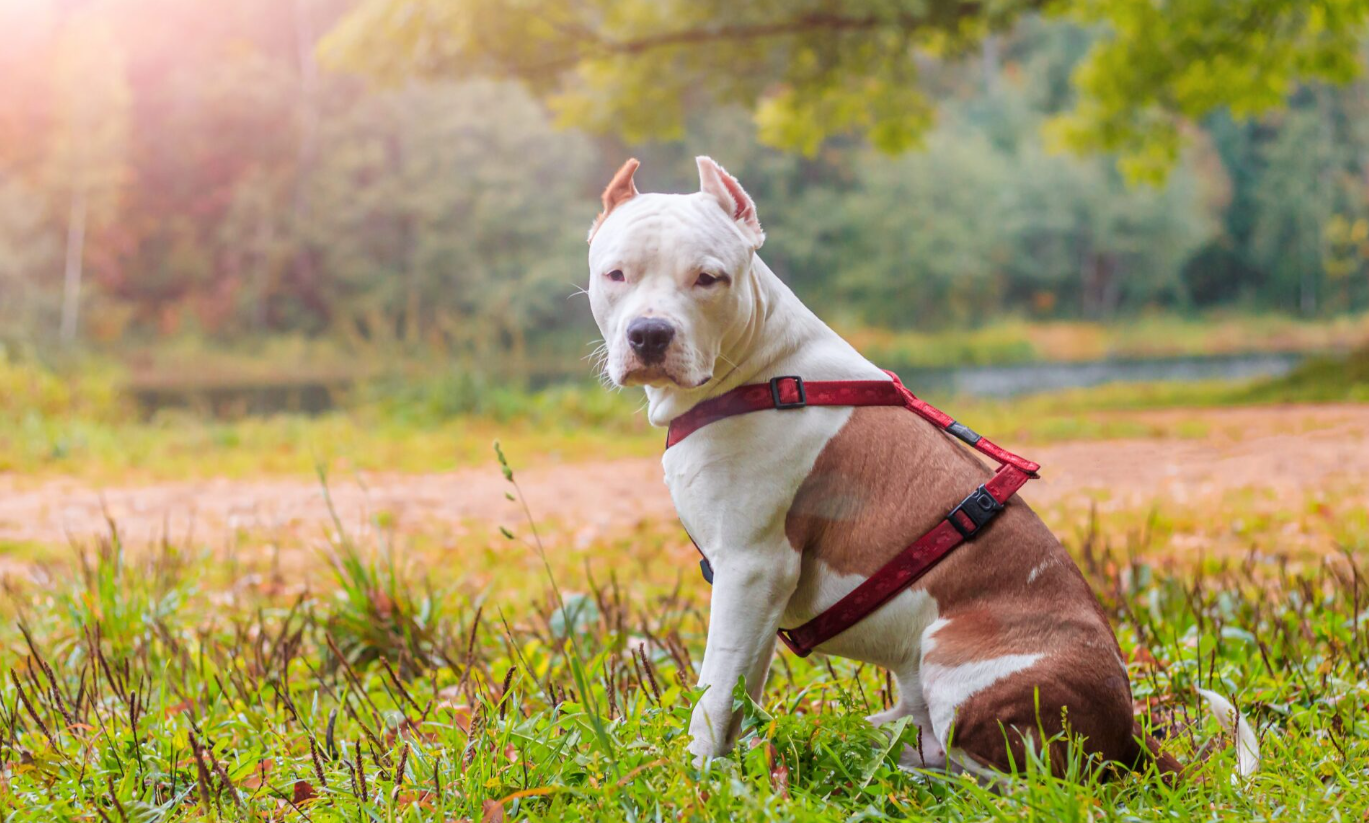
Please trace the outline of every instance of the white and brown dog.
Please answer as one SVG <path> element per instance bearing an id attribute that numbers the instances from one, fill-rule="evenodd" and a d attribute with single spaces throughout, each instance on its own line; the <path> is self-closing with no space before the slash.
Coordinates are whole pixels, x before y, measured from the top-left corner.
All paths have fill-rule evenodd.
<path id="1" fill-rule="evenodd" d="M 699 684 L 706 689 L 692 715 L 690 751 L 701 761 L 728 752 L 738 727 L 731 694 L 740 677 L 758 699 L 775 650 L 777 628 L 799 625 L 827 609 L 939 521 L 990 472 L 967 450 L 907 410 L 891 407 L 810 407 L 794 412 L 765 411 L 720 419 L 664 453 L 664 473 L 678 513 L 714 569 L 710 625 Z M 904 754 L 905 765 L 997 774 L 1023 764 L 1025 752 L 1065 730 L 1086 740 L 1086 751 L 1131 769 L 1154 760 L 1162 771 L 1177 772 L 1178 764 L 1141 735 L 1118 642 L 1086 581 L 1058 540 L 1026 504 L 1014 497 L 993 524 L 867 618 L 819 647 L 819 651 L 885 667 L 898 679 L 899 705 L 869 719 L 878 725 L 907 715 L 924 732 L 921 750 Z M 800 375 L 806 381 L 890 379 L 808 310 L 756 254 L 765 239 L 754 203 L 738 182 L 709 157 L 698 157 L 701 191 L 687 195 L 639 194 L 633 180 L 637 160 L 623 166 L 603 194 L 603 209 L 590 232 L 590 303 L 607 348 L 604 371 L 617 386 L 645 386 L 651 423 L 663 426 L 706 399 L 781 375 Z M 1237 727 L 1239 770 L 1252 771 L 1258 759 L 1255 736 L 1224 699 L 1207 695 L 1223 724 Z"/>

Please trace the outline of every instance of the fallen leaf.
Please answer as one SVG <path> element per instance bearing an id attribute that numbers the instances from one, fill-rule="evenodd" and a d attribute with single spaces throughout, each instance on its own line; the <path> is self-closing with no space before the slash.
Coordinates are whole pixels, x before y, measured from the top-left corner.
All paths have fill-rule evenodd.
<path id="1" fill-rule="evenodd" d="M 243 788 L 252 789 L 257 789 L 268 782 L 268 776 L 272 770 L 274 763 L 270 758 L 259 762 L 256 768 L 245 778 L 239 783 Z"/>
<path id="2" fill-rule="evenodd" d="M 188 700 L 184 700 L 165 709 L 165 715 L 169 717 L 189 711 L 192 707 L 192 702 Z"/>
<path id="3" fill-rule="evenodd" d="M 312 785 L 306 780 L 297 780 L 293 786 L 293 802 L 298 805 L 317 796 L 316 792 Z"/>
<path id="4" fill-rule="evenodd" d="M 504 823 L 505 817 L 505 811 L 502 803 L 494 800 L 485 800 L 483 806 L 482 823 Z"/>
<path id="5" fill-rule="evenodd" d="M 772 786 L 778 795 L 787 799 L 789 798 L 789 771 L 785 763 L 772 743 L 767 749 L 767 758 L 771 763 L 770 774 Z"/>
<path id="6" fill-rule="evenodd" d="M 399 805 L 406 806 L 412 804 L 424 809 L 431 809 L 433 793 L 425 790 L 414 792 L 405 792 L 398 795 L 397 802 Z"/>

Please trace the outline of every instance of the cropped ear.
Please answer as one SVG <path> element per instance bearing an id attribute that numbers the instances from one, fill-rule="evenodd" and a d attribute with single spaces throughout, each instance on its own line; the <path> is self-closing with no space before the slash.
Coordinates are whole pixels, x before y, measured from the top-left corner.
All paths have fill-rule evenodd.
<path id="1" fill-rule="evenodd" d="M 587 240 L 591 241 L 598 228 L 611 212 L 615 208 L 638 194 L 633 177 L 640 164 L 636 158 L 630 158 L 619 169 L 602 194 L 602 201 L 603 209 L 596 219 L 589 232 Z"/>
<path id="2" fill-rule="evenodd" d="M 701 191 L 712 196 L 737 223 L 743 234 L 751 240 L 753 249 L 759 249 L 764 242 L 765 236 L 757 216 L 755 204 L 737 180 L 728 173 L 724 168 L 707 156 L 698 156 L 696 160 L 700 177 Z"/>

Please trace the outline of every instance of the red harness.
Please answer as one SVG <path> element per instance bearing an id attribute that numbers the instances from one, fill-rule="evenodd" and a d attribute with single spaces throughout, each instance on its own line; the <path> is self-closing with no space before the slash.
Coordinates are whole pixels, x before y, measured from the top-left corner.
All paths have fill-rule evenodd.
<path id="1" fill-rule="evenodd" d="M 901 406 L 921 416 L 1001 464 L 994 476 L 964 499 L 947 516 L 833 606 L 795 629 L 779 629 L 778 636 L 797 656 L 807 657 L 816 647 L 852 627 L 917 580 L 962 543 L 980 532 L 1027 481 L 1038 476 L 1039 464 L 1010 453 L 913 395 L 892 372 L 886 372 L 893 380 L 805 382 L 797 376 L 776 377 L 765 384 L 744 385 L 715 398 L 705 400 L 670 423 L 666 445 L 668 449 L 706 425 L 731 416 L 770 409 L 791 410 L 811 406 Z M 705 556 L 701 563 L 705 578 L 712 583 L 712 570 Z"/>

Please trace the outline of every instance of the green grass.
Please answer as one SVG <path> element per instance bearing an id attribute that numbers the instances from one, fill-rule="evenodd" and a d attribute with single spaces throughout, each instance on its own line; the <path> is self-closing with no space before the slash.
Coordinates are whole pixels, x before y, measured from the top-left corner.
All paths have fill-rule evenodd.
<path id="1" fill-rule="evenodd" d="M 900 746 L 916 742 L 916 731 L 876 732 L 859 719 L 895 699 L 882 672 L 839 659 L 779 657 L 761 706 L 745 701 L 742 739 L 733 754 L 701 771 L 688 762 L 685 731 L 704 639 L 707 594 L 677 527 L 656 526 L 583 552 L 541 543 L 527 525 L 490 544 L 475 536 L 438 554 L 411 553 L 382 522 L 362 542 L 337 527 L 315 561 L 282 567 L 242 547 L 225 556 L 170 544 L 136 550 L 111 537 L 49 558 L 33 583 L 10 582 L 0 609 L 0 814 L 7 820 L 169 821 L 186 819 L 343 821 L 572 820 L 1362 820 L 1369 811 L 1369 725 L 1363 704 L 1369 669 L 1369 589 L 1364 578 L 1369 522 L 1352 516 L 1334 526 L 1344 556 L 1320 558 L 1282 554 L 1288 518 L 1250 518 L 1240 536 L 1250 551 L 1225 560 L 1170 556 L 1165 547 L 1182 518 L 1156 511 L 1141 519 L 1096 519 L 1067 541 L 1118 630 L 1141 716 L 1182 761 L 1218 732 L 1210 722 L 1193 724 L 1195 685 L 1232 695 L 1260 731 L 1265 767 L 1250 782 L 1232 782 L 1233 751 L 1220 749 L 1173 789 L 1144 773 L 1105 784 L 1090 774 L 1053 775 L 1037 761 L 995 794 L 964 778 L 902 772 L 892 762 Z M 1215 516 L 1229 523 L 1244 502 Z"/>
<path id="2" fill-rule="evenodd" d="M 891 368 L 935 368 L 962 365 L 999 365 L 1011 363 L 1154 358 L 1271 352 L 1321 352 L 1352 349 L 1369 344 L 1369 314 L 1311 321 L 1272 315 L 1217 315 L 1195 318 L 1166 314 L 1124 319 L 1106 323 L 1075 321 L 1029 321 L 1001 319 L 980 328 L 952 328 L 934 332 L 894 331 L 875 329 L 840 329 L 868 357 Z"/>
<path id="3" fill-rule="evenodd" d="M 286 414 L 216 421 L 186 412 L 166 412 L 141 421 L 108 380 L 89 375 L 68 380 L 41 369 L 0 359 L 0 472 L 20 473 L 29 482 L 49 477 L 74 477 L 97 483 L 124 483 L 186 478 L 308 474 L 320 460 L 350 470 L 409 472 L 443 471 L 488 461 L 488 443 L 500 436 L 518 453 L 568 461 L 658 454 L 663 434 L 647 424 L 638 392 L 612 392 L 596 386 L 567 386 L 533 393 L 492 386 L 458 376 L 423 381 L 374 384 L 353 398 L 347 409 L 312 417 Z M 1204 420 L 1157 420 L 1150 411 L 1175 408 L 1209 408 L 1282 403 L 1369 402 L 1369 348 L 1345 357 L 1315 359 L 1285 378 L 1251 382 L 1118 384 L 1004 400 L 929 397 L 961 420 L 1003 442 L 1027 445 L 1065 440 L 1147 437 L 1203 437 L 1208 431 Z"/>
<path id="4" fill-rule="evenodd" d="M 1349 349 L 1369 343 L 1369 313 L 1308 320 L 1273 314 L 1217 313 L 1195 316 L 1165 313 L 1118 318 L 1107 322 L 1026 320 L 1000 316 L 976 327 L 955 326 L 933 331 L 899 331 L 834 325 L 871 358 L 892 367 L 947 367 L 969 363 L 984 365 L 1042 361 L 1059 361 Z M 408 375 L 432 373 L 434 362 L 471 363 L 471 356 L 397 341 L 368 341 L 281 335 L 256 338 L 229 346 L 191 333 L 157 339 L 154 344 L 100 349 L 106 358 L 115 359 L 121 379 L 144 385 L 206 385 L 277 380 L 285 376 L 299 380 L 402 373 Z M 536 367 L 542 374 L 579 375 L 584 368 L 585 343 L 593 332 L 563 330 L 555 338 L 532 341 L 532 349 L 517 363 L 505 353 L 501 365 L 512 372 Z"/>

